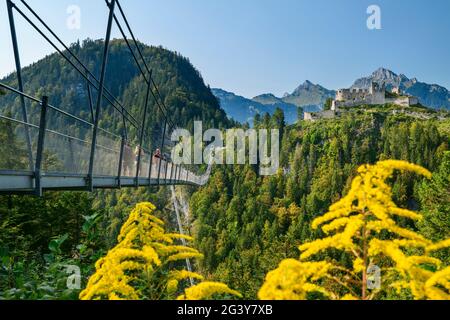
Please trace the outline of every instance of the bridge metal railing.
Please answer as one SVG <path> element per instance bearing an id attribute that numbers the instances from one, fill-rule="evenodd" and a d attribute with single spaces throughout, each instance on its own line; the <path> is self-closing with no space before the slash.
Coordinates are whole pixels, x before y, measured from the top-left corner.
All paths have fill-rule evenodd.
<path id="1" fill-rule="evenodd" d="M 0 88 L 4 91 L 0 98 L 0 193 L 14 191 L 33 192 L 39 195 L 46 189 L 78 189 L 91 191 L 95 188 L 110 188 L 128 186 L 139 186 L 182 183 L 198 185 L 205 182 L 205 178 L 197 176 L 184 168 L 174 165 L 167 159 L 161 159 L 153 156 L 157 147 L 163 156 L 167 148 L 166 137 L 169 131 L 175 128 L 164 101 L 153 78 L 153 71 L 149 68 L 139 44 L 132 30 L 119 0 L 105 0 L 109 14 L 99 76 L 97 77 L 57 35 L 25 0 L 20 0 L 23 7 L 19 7 L 11 0 L 6 0 L 16 69 L 16 82 L 0 83 Z M 56 107 L 49 103 L 49 98 L 44 96 L 39 99 L 25 93 L 25 83 L 22 71 L 15 20 L 15 12 L 49 44 L 53 47 L 70 69 L 86 83 L 87 93 L 86 104 L 89 108 L 88 116 L 79 115 Z M 105 86 L 112 26 L 115 22 L 144 81 L 146 93 L 145 103 L 139 115 L 133 115 Z M 158 146 L 152 146 L 151 139 L 147 131 L 150 98 L 155 104 L 163 118 L 161 122 L 162 137 Z M 104 128 L 104 113 L 114 113 L 120 120 Z M 76 109 L 87 109 L 77 105 Z M 11 83 L 17 84 L 17 89 L 13 87 Z M 124 29 L 120 20 L 126 24 Z"/>
<path id="2" fill-rule="evenodd" d="M 55 190 L 59 189 L 90 190 L 88 178 L 90 151 L 92 147 L 92 131 L 94 124 L 64 111 L 50 104 L 46 96 L 39 100 L 0 82 L 0 87 L 3 91 L 0 100 L 0 193 L 31 193 L 39 195 L 46 189 Z M 99 128 L 95 149 L 96 149 L 94 168 L 94 188 L 112 188 L 184 184 L 200 185 L 204 179 L 175 164 L 155 156 L 153 152 L 105 129 Z M 30 116 L 37 124 L 20 120 L 19 106 L 23 98 Z M 139 151 L 140 153 L 139 170 L 137 170 Z"/>

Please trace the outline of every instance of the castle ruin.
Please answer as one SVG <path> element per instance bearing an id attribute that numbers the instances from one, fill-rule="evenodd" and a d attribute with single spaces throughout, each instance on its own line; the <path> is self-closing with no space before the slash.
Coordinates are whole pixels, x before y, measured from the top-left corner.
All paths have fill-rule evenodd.
<path id="1" fill-rule="evenodd" d="M 388 92 L 384 83 L 382 84 L 372 82 L 370 87 L 366 89 L 353 88 L 349 89 L 341 89 L 337 91 L 335 99 L 332 101 L 331 110 L 325 110 L 321 112 L 311 113 L 304 112 L 304 120 L 313 121 L 320 119 L 328 119 L 336 117 L 340 112 L 339 108 L 350 107 L 354 107 L 362 105 L 374 105 L 395 104 L 404 107 L 408 107 L 419 104 L 418 98 L 404 94 L 398 87 L 394 87 Z"/>
<path id="2" fill-rule="evenodd" d="M 362 105 L 376 105 L 393 104 L 406 107 L 419 104 L 418 98 L 407 95 L 404 95 L 398 87 L 394 88 L 390 91 L 387 91 L 384 83 L 382 84 L 372 82 L 369 89 L 360 89 L 356 88 L 348 89 L 341 89 L 337 91 L 336 97 L 332 104 L 332 110 L 335 111 L 342 107 L 350 107 Z"/>

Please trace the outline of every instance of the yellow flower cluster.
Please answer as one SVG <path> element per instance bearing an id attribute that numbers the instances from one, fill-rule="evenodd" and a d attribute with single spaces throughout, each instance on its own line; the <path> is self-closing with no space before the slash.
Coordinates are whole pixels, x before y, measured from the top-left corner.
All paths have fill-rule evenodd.
<path id="1" fill-rule="evenodd" d="M 96 263 L 96 272 L 90 279 L 86 288 L 80 295 L 80 299 L 84 300 L 101 299 L 131 299 L 135 300 L 140 298 L 139 292 L 133 288 L 132 282 L 144 273 L 151 274 L 156 268 L 173 261 L 202 256 L 197 250 L 187 247 L 173 244 L 175 239 L 190 238 L 185 236 L 165 233 L 164 223 L 153 215 L 155 208 L 151 203 L 139 203 L 131 213 L 127 221 L 122 228 L 118 238 L 119 244 L 114 248 L 103 258 Z M 202 276 L 181 271 L 172 273 L 173 280 L 178 281 L 189 276 L 198 279 Z"/>
<path id="2" fill-rule="evenodd" d="M 259 292 L 258 297 L 262 300 L 302 300 L 306 299 L 308 293 L 319 292 L 327 296 L 331 294 L 322 287 L 314 283 L 327 276 L 328 272 L 332 268 L 331 264 L 324 262 L 302 262 L 292 259 L 288 259 L 281 262 L 280 266 L 276 270 L 272 271 L 267 275 L 266 280 Z"/>
<path id="3" fill-rule="evenodd" d="M 242 295 L 238 292 L 229 288 L 227 285 L 221 283 L 213 282 L 203 282 L 199 284 L 190 288 L 186 289 L 184 295 L 179 296 L 177 300 L 204 300 L 212 297 L 219 294 L 225 294 L 234 296 L 242 298 Z"/>
<path id="4" fill-rule="evenodd" d="M 448 267 L 441 271 L 436 272 L 433 276 L 428 279 L 425 284 L 425 294 L 429 299 L 436 300 L 450 300 L 450 267 Z"/>
<path id="5" fill-rule="evenodd" d="M 175 270 L 169 273 L 169 279 L 167 283 L 167 291 L 170 295 L 171 294 L 175 293 L 178 289 L 180 281 L 188 279 L 194 279 L 202 281 L 205 278 L 199 274 L 194 272 L 190 272 L 186 270 Z"/>
<path id="6" fill-rule="evenodd" d="M 186 246 L 176 245 L 173 241 L 182 239 L 192 241 L 191 237 L 185 235 L 166 233 L 164 227 L 164 222 L 154 216 L 152 212 L 156 209 L 152 203 L 139 203 L 131 213 L 128 219 L 121 229 L 117 246 L 108 252 L 107 256 L 96 262 L 96 272 L 90 279 L 86 288 L 80 295 L 81 300 L 97 300 L 101 299 L 120 300 L 136 300 L 141 298 L 140 292 L 133 287 L 133 281 L 137 280 L 142 274 L 151 275 L 159 268 L 166 266 L 170 263 L 187 259 L 204 257 L 197 250 Z M 205 282 L 186 290 L 184 298 L 191 300 L 207 298 L 215 294 L 224 293 L 240 297 L 239 293 L 220 283 Z M 202 275 L 184 270 L 173 270 L 168 273 L 165 290 L 170 295 L 176 294 L 179 286 L 179 282 L 188 279 L 203 280 Z"/>
<path id="7" fill-rule="evenodd" d="M 392 199 L 392 188 L 387 184 L 386 180 L 391 177 L 396 170 L 405 171 L 411 171 L 429 178 L 431 177 L 431 173 L 422 167 L 402 161 L 388 160 L 379 162 L 375 165 L 364 165 L 358 169 L 358 175 L 353 181 L 348 195 L 338 202 L 330 207 L 330 211 L 323 216 L 314 220 L 312 225 L 315 230 L 323 224 L 322 230 L 328 234 L 333 231 L 338 231 L 352 224 L 358 224 L 358 222 L 365 222 L 368 213 L 380 223 L 373 223 L 368 225 L 368 229 L 378 232 L 385 230 L 404 236 L 405 234 L 411 237 L 425 240 L 417 235 L 408 234 L 409 230 L 396 227 L 392 217 L 397 216 L 406 217 L 415 220 L 421 219 L 420 215 L 414 212 L 404 209 L 398 208 Z"/>
<path id="8" fill-rule="evenodd" d="M 269 273 L 259 295 L 263 299 L 305 299 L 310 291 L 320 292 L 331 298 L 339 297 L 329 289 L 319 286 L 315 281 L 327 277 L 349 292 L 340 299 L 351 299 L 368 298 L 362 282 L 365 278 L 358 275 L 366 272 L 369 264 L 381 257 L 387 257 L 393 263 L 391 267 L 386 267 L 384 278 L 397 279 L 390 286 L 399 289 L 409 289 L 416 299 L 448 299 L 450 290 L 450 268 L 441 270 L 441 261 L 430 256 L 430 252 L 436 251 L 450 246 L 450 239 L 439 243 L 435 244 L 418 234 L 396 224 L 395 217 L 408 218 L 417 221 L 422 218 L 420 214 L 397 207 L 393 200 L 392 190 L 387 182 L 397 170 L 413 172 L 431 179 L 431 173 L 422 167 L 402 161 L 389 160 L 379 162 L 375 165 L 365 165 L 359 168 L 348 193 L 343 199 L 331 206 L 329 212 L 313 221 L 312 226 L 314 230 L 320 228 L 328 237 L 304 244 L 299 247 L 301 253 L 300 260 L 284 260 L 278 269 Z M 325 262 L 307 262 L 307 260 L 328 249 L 342 250 L 354 257 L 352 270 Z M 358 281 L 361 285 L 362 296 L 357 298 L 352 288 Z M 390 240 L 380 240 L 376 237 L 382 232 L 391 234 Z M 424 252 L 424 255 L 408 255 L 404 252 Z M 340 278 L 335 277 L 340 273 Z"/>
<path id="9" fill-rule="evenodd" d="M 326 249 L 334 248 L 353 253 L 359 244 L 354 241 L 363 238 L 362 227 L 367 232 L 373 232 L 378 233 L 386 231 L 426 247 L 430 242 L 416 233 L 396 225 L 394 216 L 404 217 L 419 221 L 422 217 L 414 212 L 397 207 L 392 198 L 392 189 L 385 181 L 392 176 L 395 170 L 410 171 L 431 178 L 431 173 L 422 167 L 402 161 L 389 160 L 380 162 L 375 165 L 364 165 L 358 169 L 358 176 L 353 180 L 351 188 L 347 196 L 335 204 L 331 206 L 329 212 L 313 221 L 312 225 L 315 230 L 321 225 L 324 234 L 337 233 L 333 236 L 302 245 L 299 249 L 303 252 L 300 259 L 306 259 Z"/>
<path id="10" fill-rule="evenodd" d="M 437 251 L 442 249 L 449 248 L 450 246 L 450 239 L 447 239 L 447 240 L 436 243 L 431 245 L 426 248 L 428 252 L 430 252 Z"/>
<path id="11" fill-rule="evenodd" d="M 428 281 L 433 276 L 433 272 L 422 267 L 422 265 L 431 265 L 436 268 L 440 268 L 441 264 L 440 260 L 427 256 L 409 256 L 405 254 L 398 243 L 392 241 L 373 239 L 370 243 L 369 256 L 373 256 L 382 255 L 390 258 L 394 263 L 395 267 L 392 271 L 401 275 L 401 280 L 397 282 L 392 283 L 391 286 L 398 289 L 410 289 L 413 295 L 417 299 L 424 299 L 428 296 L 425 289 Z"/>

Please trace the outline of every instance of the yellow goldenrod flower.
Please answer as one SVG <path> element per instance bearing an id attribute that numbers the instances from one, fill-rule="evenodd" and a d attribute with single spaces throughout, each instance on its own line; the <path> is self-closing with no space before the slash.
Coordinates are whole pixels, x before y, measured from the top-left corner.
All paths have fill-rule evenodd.
<path id="1" fill-rule="evenodd" d="M 357 170 L 358 174 L 352 182 L 350 190 L 346 196 L 330 207 L 329 212 L 315 219 L 312 223 L 312 229 L 321 228 L 327 237 L 303 244 L 299 248 L 301 252 L 300 261 L 290 259 L 283 261 L 277 269 L 269 273 L 259 293 L 260 299 L 306 299 L 311 292 L 319 292 L 330 298 L 347 299 L 368 299 L 367 284 L 361 283 L 366 279 L 375 279 L 373 274 L 369 274 L 370 266 L 375 266 L 374 261 L 382 261 L 383 282 L 391 281 L 388 285 L 399 291 L 408 289 L 415 299 L 450 299 L 450 269 L 441 270 L 443 263 L 438 259 L 427 255 L 431 252 L 450 247 L 450 239 L 435 244 L 417 233 L 396 224 L 396 216 L 417 221 L 423 219 L 419 213 L 398 207 L 393 200 L 393 191 L 386 181 L 393 176 L 395 171 L 407 171 L 431 178 L 431 173 L 422 167 L 402 161 L 389 160 L 379 162 L 375 165 L 363 165 Z M 347 265 L 341 266 L 327 261 L 315 262 L 307 261 L 330 249 L 343 251 L 352 258 L 353 268 L 349 269 Z M 341 298 L 338 297 L 343 292 L 349 292 Z M 384 241 L 377 238 L 382 234 Z M 355 291 L 356 283 L 361 286 Z"/>
<path id="2" fill-rule="evenodd" d="M 360 258 L 356 258 L 353 263 L 353 269 L 355 273 L 359 273 L 363 272 L 366 267 L 363 260 Z"/>
<path id="3" fill-rule="evenodd" d="M 185 246 L 174 244 L 174 240 L 183 239 L 189 241 L 193 240 L 190 236 L 166 233 L 164 227 L 164 222 L 154 216 L 153 213 L 156 208 L 150 203 L 141 203 L 136 206 L 123 226 L 118 237 L 119 242 L 116 247 L 109 251 L 105 257 L 98 260 L 96 264 L 96 273 L 91 277 L 85 290 L 81 292 L 80 299 L 85 300 L 103 299 L 118 300 L 136 300 L 141 298 L 141 292 L 133 286 L 135 281 L 145 274 L 148 279 L 158 270 L 172 262 L 187 259 L 204 257 L 195 249 Z M 202 275 L 184 270 L 170 270 L 165 291 L 169 296 L 175 294 L 181 281 L 189 278 L 203 281 Z M 197 296 L 222 292 L 240 296 L 238 293 L 221 284 L 215 283 L 206 283 L 186 290 L 186 298 L 193 299 Z"/>
<path id="4" fill-rule="evenodd" d="M 178 300 L 204 300 L 212 297 L 215 295 L 223 294 L 232 295 L 240 298 L 243 296 L 238 292 L 231 289 L 226 285 L 221 283 L 213 282 L 204 282 L 192 287 L 185 290 L 185 294 L 179 297 L 178 296 Z"/>
<path id="5" fill-rule="evenodd" d="M 178 289 L 179 280 L 178 282 L 176 279 L 172 279 L 168 281 L 167 286 L 167 293 L 170 294 L 174 294 Z"/>
<path id="6" fill-rule="evenodd" d="M 427 281 L 425 285 L 425 291 L 427 296 L 432 300 L 450 300 L 450 267 L 448 267 L 441 271 L 437 272 L 431 277 Z"/>
<path id="7" fill-rule="evenodd" d="M 328 271 L 332 268 L 331 264 L 324 262 L 302 262 L 292 259 L 288 259 L 281 262 L 280 266 L 276 270 L 269 272 L 264 283 L 257 296 L 262 300 L 305 300 L 308 293 L 315 292 L 320 292 L 326 296 L 330 295 L 324 288 L 312 283 L 321 279 L 326 276 Z"/>
<path id="8" fill-rule="evenodd" d="M 450 239 L 448 239 L 432 245 L 431 245 L 426 248 L 428 252 L 432 252 L 447 248 L 449 248 L 450 246 Z"/>
<path id="9" fill-rule="evenodd" d="M 194 272 L 190 272 L 186 270 L 177 270 L 170 272 L 170 278 L 179 281 L 191 278 L 194 279 L 201 280 L 205 279 L 199 274 Z"/>
<path id="10" fill-rule="evenodd" d="M 168 257 L 167 262 L 171 262 L 189 259 L 195 258 L 199 258 L 199 259 L 203 258 L 203 255 L 197 252 L 182 252 L 170 256 Z"/>

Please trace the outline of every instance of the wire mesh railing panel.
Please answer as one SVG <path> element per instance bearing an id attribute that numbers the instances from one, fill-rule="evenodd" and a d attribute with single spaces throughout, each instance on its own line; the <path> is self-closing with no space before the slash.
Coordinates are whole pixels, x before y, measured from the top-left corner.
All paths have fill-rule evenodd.
<path id="1" fill-rule="evenodd" d="M 137 162 L 138 150 L 137 146 L 127 142 L 124 145 L 123 151 L 122 168 L 121 172 L 123 177 L 135 177 L 136 175 Z"/>
<path id="2" fill-rule="evenodd" d="M 78 120 L 60 112 L 53 108 L 48 108 L 47 112 L 46 127 L 42 158 L 42 172 L 54 174 L 58 173 L 71 174 L 86 175 L 88 172 L 90 149 L 92 138 L 92 129 L 90 124 Z"/>
<path id="3" fill-rule="evenodd" d="M 186 181 L 186 170 L 183 168 L 181 171 L 180 177 L 180 181 Z"/>
<path id="4" fill-rule="evenodd" d="M 161 180 L 165 180 L 166 174 L 167 162 L 165 160 L 161 160 L 161 164 L 159 172 L 159 178 L 160 182 Z"/>
<path id="5" fill-rule="evenodd" d="M 172 166 L 171 162 L 167 162 L 166 167 L 166 169 L 164 179 L 168 181 L 170 180 L 170 174 L 171 166 Z"/>
<path id="6" fill-rule="evenodd" d="M 54 131 L 47 130 L 45 133 L 45 140 L 42 158 L 42 173 L 59 174 L 87 174 L 88 170 L 89 160 L 90 143 L 70 136 L 64 135 Z"/>
<path id="7" fill-rule="evenodd" d="M 97 133 L 97 141 L 95 150 L 94 165 L 93 176 L 117 176 L 118 174 L 120 158 L 121 138 L 120 137 L 103 130 L 99 130 Z"/>
<path id="8" fill-rule="evenodd" d="M 36 152 L 37 131 L 29 123 L 29 116 L 26 112 L 28 106 L 36 107 L 38 104 L 12 91 L 0 88 L 0 170 L 34 170 L 34 164 Z"/>
<path id="9" fill-rule="evenodd" d="M 149 176 L 149 172 L 151 157 L 151 153 L 146 150 L 142 149 L 141 154 L 140 164 L 139 177 L 144 178 L 148 178 Z"/>
<path id="10" fill-rule="evenodd" d="M 30 165 L 30 154 L 27 141 L 27 134 L 31 135 L 32 145 L 36 144 L 32 142 L 37 140 L 38 129 L 34 127 L 25 124 L 13 119 L 0 116 L 0 170 L 17 171 L 29 171 L 34 169 Z M 32 147 L 32 155 L 34 153 L 34 160 L 35 158 L 35 150 L 37 149 Z M 37 137 L 34 140 L 33 137 Z"/>
<path id="11" fill-rule="evenodd" d="M 158 177 L 158 171 L 159 163 L 160 159 L 154 156 L 151 159 L 152 163 L 151 168 L 150 178 L 153 179 L 157 179 Z"/>

